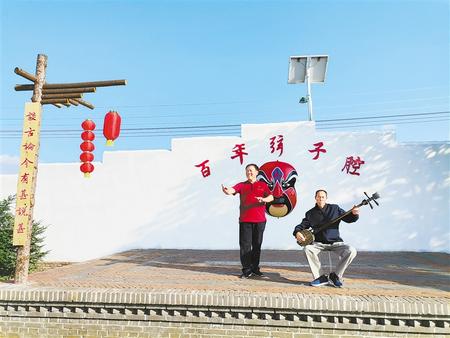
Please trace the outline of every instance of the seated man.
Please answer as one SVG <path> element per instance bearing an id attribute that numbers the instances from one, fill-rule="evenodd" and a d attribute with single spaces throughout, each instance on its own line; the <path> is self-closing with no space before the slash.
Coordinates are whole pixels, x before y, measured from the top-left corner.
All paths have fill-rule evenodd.
<path id="1" fill-rule="evenodd" d="M 330 284 L 335 287 L 342 287 L 342 279 L 345 271 L 355 257 L 357 253 L 356 249 L 344 243 L 339 234 L 339 220 L 329 227 L 317 233 L 314 233 L 315 239 L 311 244 L 305 246 L 305 252 L 314 280 L 309 284 L 312 286 L 321 286 L 326 284 Z M 305 238 L 300 231 L 309 228 L 317 229 L 319 226 L 329 222 L 345 213 L 345 211 L 335 204 L 327 204 L 327 192 L 324 190 L 317 190 L 315 196 L 316 203 L 315 207 L 306 212 L 305 217 L 300 224 L 295 227 L 293 234 L 296 238 L 298 242 L 304 242 Z M 336 254 L 339 258 L 335 271 L 328 276 L 321 271 L 321 263 L 318 256 L 321 251 L 331 251 Z M 353 207 L 351 213 L 341 219 L 348 223 L 357 221 L 359 217 L 359 208 Z"/>

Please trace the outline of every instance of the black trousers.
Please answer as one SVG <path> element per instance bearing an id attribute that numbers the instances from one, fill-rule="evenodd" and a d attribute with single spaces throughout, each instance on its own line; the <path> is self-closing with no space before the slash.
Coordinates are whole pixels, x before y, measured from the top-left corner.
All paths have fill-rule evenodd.
<path id="1" fill-rule="evenodd" d="M 244 222 L 240 222 L 239 235 L 240 254 L 240 258 L 242 266 L 243 273 L 247 273 L 253 270 L 258 272 L 259 268 L 261 249 L 266 222 L 250 223 Z"/>

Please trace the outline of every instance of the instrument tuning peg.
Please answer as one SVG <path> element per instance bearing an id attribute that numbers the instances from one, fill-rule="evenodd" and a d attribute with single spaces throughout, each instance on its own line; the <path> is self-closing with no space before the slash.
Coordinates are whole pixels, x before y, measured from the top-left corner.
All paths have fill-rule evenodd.
<path id="1" fill-rule="evenodd" d="M 373 207 L 371 203 L 370 204 L 371 199 L 367 194 L 365 191 L 364 193 L 367 198 L 367 201 L 371 209 L 373 209 Z"/>

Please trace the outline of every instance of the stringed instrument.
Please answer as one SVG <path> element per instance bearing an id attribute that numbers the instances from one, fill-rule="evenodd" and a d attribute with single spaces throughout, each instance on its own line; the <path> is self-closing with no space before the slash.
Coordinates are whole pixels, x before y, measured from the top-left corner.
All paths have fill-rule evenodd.
<path id="1" fill-rule="evenodd" d="M 297 239 L 297 244 L 301 246 L 305 246 L 311 244 L 315 238 L 314 234 L 316 234 L 326 229 L 343 218 L 351 213 L 353 208 L 340 216 L 327 223 L 323 224 L 316 228 L 310 228 L 299 231 L 305 239 L 304 241 L 298 241 Z M 362 201 L 362 202 L 355 207 L 358 208 L 364 205 L 369 205 L 372 210 L 374 208 L 370 202 L 372 201 L 378 206 L 380 205 L 376 200 L 380 198 L 380 196 L 377 192 L 373 194 L 370 198 L 365 191 L 364 193 L 367 198 Z"/>

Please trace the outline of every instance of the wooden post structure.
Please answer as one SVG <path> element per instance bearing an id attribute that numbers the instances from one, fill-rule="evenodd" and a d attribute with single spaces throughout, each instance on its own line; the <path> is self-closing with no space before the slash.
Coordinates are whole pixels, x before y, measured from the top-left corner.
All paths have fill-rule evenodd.
<path id="1" fill-rule="evenodd" d="M 52 84 L 46 83 L 47 55 L 39 54 L 37 58 L 36 69 L 36 75 L 31 74 L 17 67 L 13 69 L 15 73 L 35 84 L 15 85 L 15 91 L 22 91 L 33 90 L 31 101 L 25 104 L 24 125 L 22 138 L 21 153 L 16 200 L 16 210 L 13 234 L 13 245 L 17 247 L 17 254 L 15 276 L 15 283 L 27 283 L 28 277 L 32 232 L 33 212 L 37 177 L 40 137 L 41 113 L 43 105 L 51 104 L 59 108 L 63 105 L 67 107 L 82 105 L 90 109 L 95 109 L 92 104 L 81 99 L 83 94 L 95 92 L 97 87 L 126 85 L 126 80 L 113 80 L 89 82 Z"/>
<path id="2" fill-rule="evenodd" d="M 30 196 L 30 204 L 28 207 L 28 217 L 27 224 L 24 228 L 26 232 L 26 239 L 24 245 L 18 246 L 16 263 L 15 278 L 15 283 L 19 283 L 21 284 L 27 282 L 29 266 L 31 241 L 33 218 L 33 214 L 34 200 L 36 185 L 38 165 L 39 147 L 39 137 L 38 142 L 35 146 L 34 150 L 36 154 L 33 161 L 34 169 L 32 173 Z M 43 54 L 39 54 L 37 58 L 36 71 L 36 79 L 33 91 L 32 102 L 40 103 L 42 95 L 42 91 L 45 80 L 47 61 L 47 56 Z M 37 120 L 37 124 L 40 128 L 40 113 L 38 122 Z M 20 196 L 17 195 L 17 202 Z M 17 203 L 16 201 L 16 208 L 18 208 Z M 18 180 L 20 181 L 20 174 Z"/>

